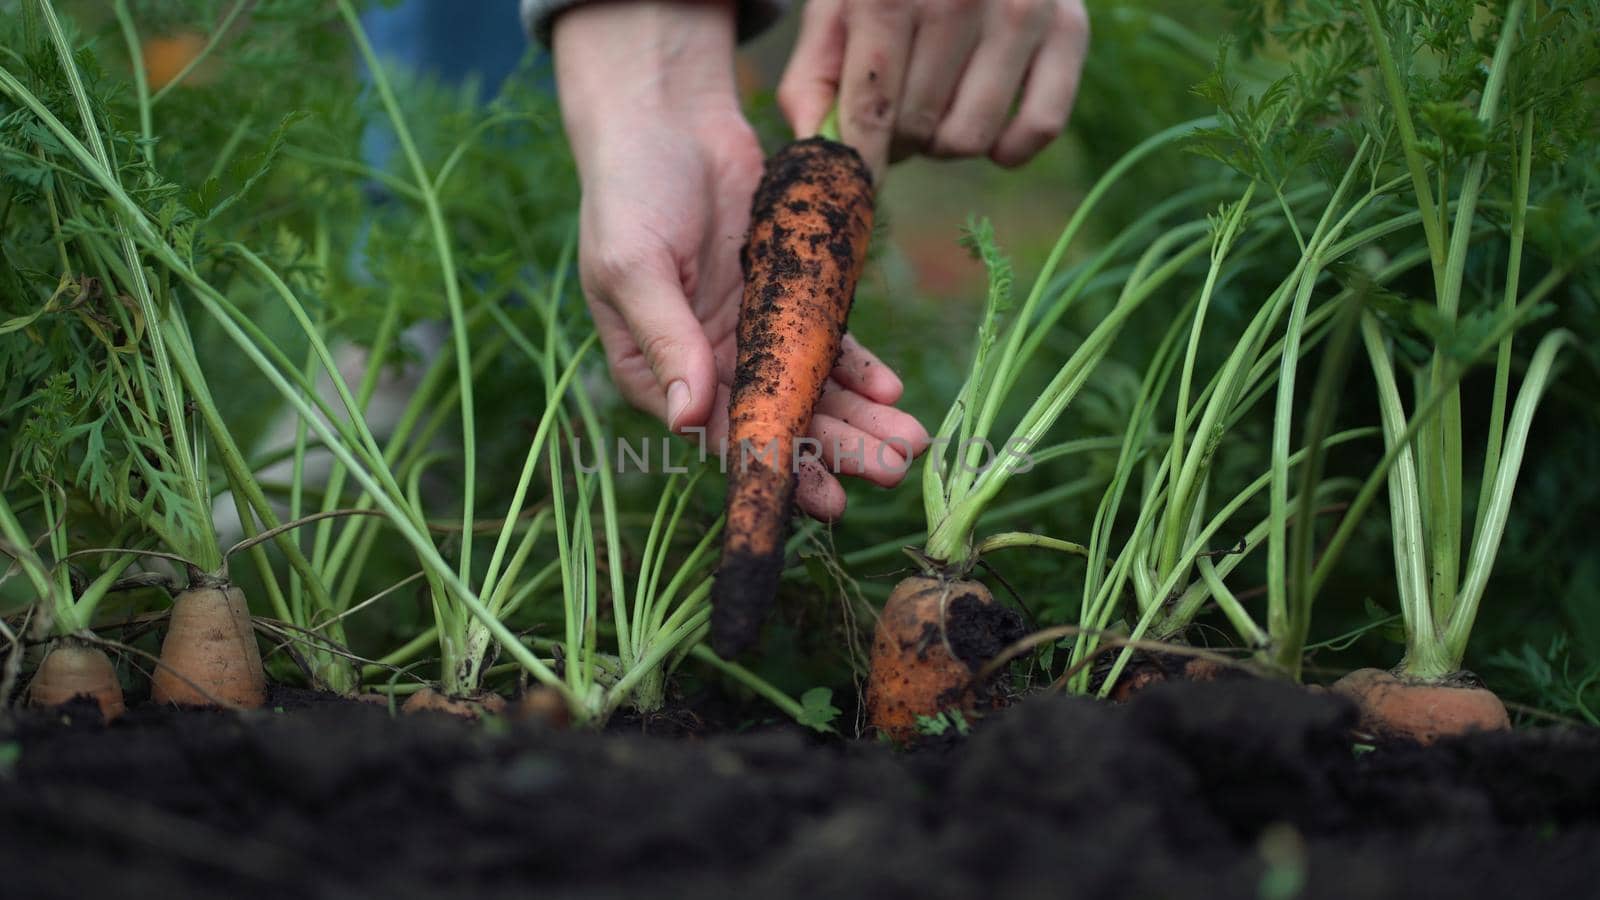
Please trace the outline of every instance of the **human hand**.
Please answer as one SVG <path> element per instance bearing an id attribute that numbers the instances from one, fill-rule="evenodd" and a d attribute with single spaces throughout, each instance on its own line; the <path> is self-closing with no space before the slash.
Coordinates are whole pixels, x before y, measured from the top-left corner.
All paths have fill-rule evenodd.
<path id="1" fill-rule="evenodd" d="M 813 135 L 837 100 L 841 140 L 858 150 L 879 178 L 890 161 L 918 153 L 939 157 L 987 156 L 1003 166 L 1017 166 L 1034 156 L 1063 130 L 1075 96 L 1090 32 L 1082 0 L 809 0 L 804 9 L 799 37 L 778 90 L 779 105 L 798 135 Z"/>
<path id="2" fill-rule="evenodd" d="M 629 403 L 662 419 L 677 433 L 696 433 L 713 448 L 725 447 L 738 313 L 744 283 L 738 255 L 747 229 L 751 197 L 762 173 L 763 153 L 739 109 L 732 68 L 734 25 L 732 3 L 629 2 L 587 4 L 562 13 L 555 21 L 553 43 L 563 113 L 583 187 L 578 271 L 615 383 Z M 848 335 L 809 432 L 822 446 L 821 460 L 801 469 L 795 502 L 811 516 L 832 521 L 844 512 L 845 493 L 832 472 L 859 476 L 888 487 L 900 482 L 910 462 L 899 450 L 921 453 L 928 434 L 914 418 L 894 408 L 903 388 L 897 375 Z"/>

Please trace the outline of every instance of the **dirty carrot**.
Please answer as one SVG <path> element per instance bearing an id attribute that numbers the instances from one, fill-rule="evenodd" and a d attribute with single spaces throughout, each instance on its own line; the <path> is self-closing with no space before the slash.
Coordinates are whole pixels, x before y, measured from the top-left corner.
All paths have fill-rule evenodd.
<path id="1" fill-rule="evenodd" d="M 988 683 L 977 678 L 979 672 L 989 660 L 1026 633 L 1020 615 L 996 602 L 985 584 L 970 580 L 916 575 L 903 579 L 895 588 L 880 615 L 874 635 L 866 697 L 869 724 L 879 733 L 903 742 L 916 738 L 921 719 L 951 710 L 967 717 L 995 700 Z"/>
<path id="2" fill-rule="evenodd" d="M 863 265 L 873 220 L 873 182 L 869 170 L 855 150 L 821 136 L 793 142 L 769 160 L 755 196 L 749 234 L 742 254 L 745 282 L 737 335 L 738 353 L 730 403 L 727 522 L 723 552 L 713 592 L 712 646 L 725 659 L 754 644 L 765 612 L 773 603 L 783 563 L 783 547 L 796 481 L 796 438 L 806 433 L 825 382 L 836 362 L 855 289 Z"/>

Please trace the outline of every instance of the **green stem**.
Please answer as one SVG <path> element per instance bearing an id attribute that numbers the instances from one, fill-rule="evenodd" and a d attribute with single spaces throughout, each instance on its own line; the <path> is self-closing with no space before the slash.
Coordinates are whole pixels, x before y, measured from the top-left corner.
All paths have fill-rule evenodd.
<path id="1" fill-rule="evenodd" d="M 1043 549 L 1087 557 L 1090 550 L 1081 544 L 1049 537 L 1044 535 L 1022 532 L 1007 532 L 987 537 L 974 548 L 974 558 L 980 558 L 989 553 L 1004 549 L 1022 548 Z"/>
<path id="2" fill-rule="evenodd" d="M 168 411 L 167 425 L 171 430 L 178 479 L 188 499 L 199 509 L 209 509 L 208 483 L 194 465 L 195 444 L 191 440 L 182 411 L 185 407 L 168 355 L 164 329 L 155 326 L 169 319 L 157 305 L 146 276 L 132 233 L 129 209 L 118 209 L 115 214 L 122 227 L 118 229 L 118 242 L 131 274 L 130 287 L 145 319 L 164 406 Z M 71 47 L 50 0 L 37 0 L 75 104 L 87 143 L 78 145 L 98 168 L 98 173 L 115 182 L 116 169 L 109 156 Z M 54 118 L 24 87 L 6 72 L 4 82 L 6 89 L 36 112 Z M 199 556 L 202 564 L 220 563 L 214 541 L 200 540 L 200 546 L 185 549 Z"/>
<path id="3" fill-rule="evenodd" d="M 1053 246 L 1025 301 L 1013 322 L 1003 349 L 988 381 L 989 387 L 1010 383 L 1012 370 L 1024 363 L 1019 354 L 1029 324 L 1067 250 L 1091 216 L 1098 203 L 1127 172 L 1153 152 L 1216 122 L 1213 116 L 1173 126 L 1143 141 L 1119 159 L 1094 185 L 1077 208 Z M 998 413 L 1003 391 L 983 390 L 977 426 L 971 431 L 975 438 L 988 438 Z M 957 471 L 951 479 L 950 495 L 952 504 L 963 497 L 976 479 L 976 474 Z"/>
<path id="4" fill-rule="evenodd" d="M 142 148 L 147 164 L 154 166 L 154 144 L 151 105 L 146 68 L 144 62 L 141 43 L 138 37 L 136 27 L 128 10 L 126 0 L 115 0 L 113 7 L 128 53 L 135 85 L 135 92 L 140 122 L 140 133 L 143 141 Z"/>
<path id="5" fill-rule="evenodd" d="M 1369 508 L 1395 460 L 1417 437 L 1420 421 L 1425 421 L 1437 411 L 1443 396 L 1435 393 L 1419 405 L 1405 431 L 1390 446 L 1349 507 L 1340 525 L 1328 543 L 1312 577 L 1313 592 L 1321 589 L 1336 562 Z M 1525 322 L 1549 294 L 1566 279 L 1571 269 L 1567 265 L 1552 270 L 1517 303 L 1512 314 L 1505 317 L 1493 328 L 1452 368 L 1450 379 L 1457 382 L 1463 377 L 1471 361 L 1486 353 Z M 1600 238 L 1585 245 L 1572 259 L 1583 259 L 1600 250 Z"/>
<path id="6" fill-rule="evenodd" d="M 459 581 L 466 582 L 471 572 L 472 531 L 476 486 L 476 442 L 475 413 L 465 312 L 447 228 L 436 188 L 425 167 L 382 65 L 370 44 L 350 0 L 337 0 L 340 12 L 345 20 L 387 114 L 422 199 L 441 271 L 455 346 L 462 427 L 463 478 L 462 501 L 463 536 L 458 571 Z"/>
<path id="7" fill-rule="evenodd" d="M 839 126 L 839 112 L 837 102 L 829 110 L 817 129 L 816 136 L 830 141 L 839 142 L 841 138 Z"/>
<path id="8" fill-rule="evenodd" d="M 1426 163 L 1410 112 L 1405 87 L 1402 83 L 1392 47 L 1373 0 L 1361 0 L 1362 11 L 1377 58 L 1383 83 L 1388 96 L 1401 138 L 1403 151 L 1422 217 L 1422 223 L 1431 255 L 1436 283 L 1442 283 L 1446 252 L 1444 229 L 1429 183 Z"/>
<path id="9" fill-rule="evenodd" d="M 739 664 L 722 659 L 704 645 L 696 645 L 691 653 L 694 657 L 749 688 L 796 721 L 802 721 L 803 711 L 801 704 L 767 681 Z"/>

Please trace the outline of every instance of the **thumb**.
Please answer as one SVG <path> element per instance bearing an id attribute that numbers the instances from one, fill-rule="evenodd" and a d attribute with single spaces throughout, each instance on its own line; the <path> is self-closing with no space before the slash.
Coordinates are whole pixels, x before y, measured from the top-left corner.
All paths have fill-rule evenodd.
<path id="1" fill-rule="evenodd" d="M 704 426 L 710 416 L 715 395 L 716 371 L 712 347 L 677 278 L 653 267 L 636 266 L 628 279 L 615 287 L 611 302 L 626 324 L 640 352 L 654 374 L 658 387 L 643 405 L 675 431 Z"/>
<path id="2" fill-rule="evenodd" d="M 846 28 L 841 0 L 811 0 L 804 7 L 800 31 L 776 93 L 778 105 L 797 137 L 809 137 L 815 134 L 835 102 L 845 56 Z"/>

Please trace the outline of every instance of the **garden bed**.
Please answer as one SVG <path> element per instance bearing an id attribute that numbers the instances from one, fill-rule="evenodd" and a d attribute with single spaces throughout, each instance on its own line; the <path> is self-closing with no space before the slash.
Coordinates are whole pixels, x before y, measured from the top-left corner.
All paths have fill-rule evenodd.
<path id="1" fill-rule="evenodd" d="M 19 716 L 0 726 L 0 855 L 8 897 L 82 897 L 110 885 L 123 897 L 444 897 L 668 895 L 833 896 L 1402 897 L 1581 896 L 1594 891 L 1593 859 L 1600 846 L 1600 731 L 1549 729 L 1474 736 L 1429 748 L 1363 746 L 1346 703 L 1271 682 L 1159 685 L 1122 707 L 1079 698 L 1036 697 L 955 736 L 904 754 L 880 743 L 827 741 L 790 727 L 716 733 L 648 722 L 615 723 L 609 733 L 557 732 L 529 723 L 470 724 L 435 715 L 392 719 L 383 708 L 280 690 L 261 714 L 172 712 L 141 705 L 108 729 L 92 709 Z"/>

